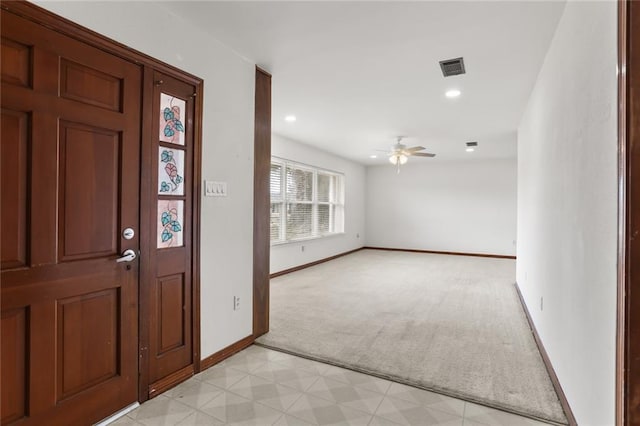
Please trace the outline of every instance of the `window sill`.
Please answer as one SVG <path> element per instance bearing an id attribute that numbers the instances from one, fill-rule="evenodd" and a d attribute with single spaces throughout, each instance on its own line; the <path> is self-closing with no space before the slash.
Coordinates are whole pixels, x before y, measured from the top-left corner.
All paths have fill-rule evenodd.
<path id="1" fill-rule="evenodd" d="M 306 237 L 304 238 L 300 238 L 293 240 L 281 241 L 275 242 L 271 242 L 270 247 L 287 245 L 297 243 L 305 242 L 309 241 L 322 239 L 346 235 L 346 232 L 337 232 L 339 233 L 334 233 L 317 236 Z"/>

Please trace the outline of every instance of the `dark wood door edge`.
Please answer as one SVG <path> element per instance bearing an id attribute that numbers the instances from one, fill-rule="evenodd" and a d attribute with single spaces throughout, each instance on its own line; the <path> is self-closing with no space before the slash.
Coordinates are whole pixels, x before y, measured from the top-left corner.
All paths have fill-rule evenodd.
<path id="1" fill-rule="evenodd" d="M 219 351 L 209 356 L 202 360 L 200 364 L 201 368 L 201 372 L 228 358 L 251 345 L 255 340 L 253 334 L 246 337 Z"/>
<path id="2" fill-rule="evenodd" d="M 570 426 L 577 426 L 577 422 L 573 413 L 553 367 L 550 359 L 544 347 L 523 297 L 517 283 L 515 283 L 515 287 L 524 312 L 544 364 L 560 402 L 566 417 Z"/>
<path id="3" fill-rule="evenodd" d="M 148 142 L 141 145 L 141 192 L 142 196 L 140 202 L 141 206 L 140 229 L 149 229 L 154 220 L 153 211 L 154 207 L 148 194 L 155 189 L 151 184 L 152 180 L 152 173 L 158 173 L 152 167 L 154 154 L 158 155 L 152 150 L 152 144 L 148 143 L 154 134 L 152 125 L 153 121 L 152 117 L 153 71 L 152 67 L 144 66 L 143 70 L 142 111 L 142 140 Z M 152 246 L 155 242 L 151 238 L 148 232 L 140 233 L 140 266 L 139 319 L 151 317 L 151 305 L 143 288 L 154 280 L 151 268 L 141 266 L 150 264 L 152 257 Z M 150 326 L 149 321 L 139 321 L 139 343 L 138 366 L 139 371 L 138 388 L 138 401 L 143 402 L 149 399 L 149 375 L 145 372 L 149 372 L 149 340 Z"/>
<path id="4" fill-rule="evenodd" d="M 294 267 L 284 270 L 270 274 L 270 279 L 294 272 L 317 265 L 353 253 L 361 250 L 365 247 L 361 247 L 356 249 L 341 253 L 315 261 Z"/>
<path id="5" fill-rule="evenodd" d="M 196 92 L 194 119 L 193 172 L 192 237 L 192 331 L 193 359 L 195 372 L 199 372 L 201 368 L 200 364 L 201 360 L 201 313 L 200 296 L 201 292 L 200 287 L 201 255 L 200 251 L 201 241 L 201 209 L 202 179 L 202 129 L 204 113 L 203 105 L 204 91 L 204 81 L 195 82 Z"/>
<path id="6" fill-rule="evenodd" d="M 425 250 L 413 249 L 395 248 L 379 247 L 366 246 L 362 249 L 380 250 L 391 251 L 399 251 L 417 253 L 439 254 L 450 255 L 470 256 L 477 257 L 497 258 L 506 259 L 516 259 L 516 256 L 492 254 L 476 253 L 457 252 L 443 251 Z"/>

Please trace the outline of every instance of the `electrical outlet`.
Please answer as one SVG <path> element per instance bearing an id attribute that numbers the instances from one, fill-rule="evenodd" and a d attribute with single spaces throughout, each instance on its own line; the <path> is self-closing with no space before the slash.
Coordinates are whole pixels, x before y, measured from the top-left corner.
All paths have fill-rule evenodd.
<path id="1" fill-rule="evenodd" d="M 543 311 L 543 297 L 541 297 L 540 300 L 540 310 Z"/>
<path id="2" fill-rule="evenodd" d="M 303 246 L 305 245 L 301 246 L 301 251 L 304 252 L 305 250 L 305 246 Z"/>
<path id="3" fill-rule="evenodd" d="M 359 238 L 359 233 L 357 233 L 356 236 L 356 238 Z"/>
<path id="4" fill-rule="evenodd" d="M 238 296 L 234 296 L 234 310 L 239 310 L 240 308 L 240 298 Z"/>

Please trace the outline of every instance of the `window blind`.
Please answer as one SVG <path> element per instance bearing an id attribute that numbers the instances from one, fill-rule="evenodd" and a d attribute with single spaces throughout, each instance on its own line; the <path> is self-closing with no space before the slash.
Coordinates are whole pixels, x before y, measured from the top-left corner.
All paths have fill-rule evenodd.
<path id="1" fill-rule="evenodd" d="M 271 202 L 271 243 L 278 243 L 303 239 L 320 237 L 344 231 L 344 202 L 343 198 L 344 178 L 342 174 L 328 171 L 286 160 L 273 158 L 271 166 L 270 186 Z"/>

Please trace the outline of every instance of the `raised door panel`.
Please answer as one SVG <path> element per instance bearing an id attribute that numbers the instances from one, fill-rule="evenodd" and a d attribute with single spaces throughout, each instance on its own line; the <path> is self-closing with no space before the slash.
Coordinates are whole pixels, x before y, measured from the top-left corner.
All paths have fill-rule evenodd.
<path id="1" fill-rule="evenodd" d="M 10 311 L 2 312 L 1 327 L 2 338 L 1 353 L 1 383 L 2 389 L 10 389 L 10 392 L 2 392 L 1 405 L 1 423 L 5 424 L 23 418 L 27 413 L 27 400 L 26 396 L 27 386 L 27 372 L 26 368 L 27 358 L 27 310 L 23 308 Z"/>
<path id="2" fill-rule="evenodd" d="M 157 292 L 158 298 L 157 305 L 159 309 L 157 322 L 158 326 L 157 334 L 158 336 L 158 356 L 184 345 L 187 339 L 185 335 L 187 318 L 185 318 L 185 299 L 184 276 L 180 274 L 168 277 L 160 278 L 157 283 Z"/>
<path id="3" fill-rule="evenodd" d="M 31 87 L 32 63 L 32 50 L 30 46 L 22 44 L 6 38 L 2 37 L 0 49 L 0 63 L 2 63 L 1 71 L 2 77 L 2 82 L 25 87 Z"/>
<path id="4" fill-rule="evenodd" d="M 1 243 L 0 249 L 2 269 L 8 269 L 27 265 L 27 196 L 28 174 L 29 116 L 26 112 L 11 111 L 2 108 L 0 120 L 0 150 L 2 191 L 0 193 L 1 214 L 2 220 L 0 221 Z"/>
<path id="5" fill-rule="evenodd" d="M 61 260 L 75 260 L 81 258 L 98 257 L 117 253 L 118 228 L 120 136 L 119 132 L 81 125 L 74 123 L 60 122 L 60 199 L 59 203 L 60 251 Z"/>
<path id="6" fill-rule="evenodd" d="M 75 100 L 80 102 L 118 112 L 122 111 L 122 99 L 123 83 L 122 79 L 116 76 L 102 72 L 84 65 L 73 62 L 62 58 L 60 68 L 60 96 L 64 98 Z"/>
<path id="7" fill-rule="evenodd" d="M 118 363 L 119 344 L 118 333 L 119 304 L 118 299 L 118 289 L 109 289 L 103 291 L 61 300 L 57 304 L 57 401 L 61 401 L 86 389 L 100 384 L 113 377 L 119 372 Z"/>

